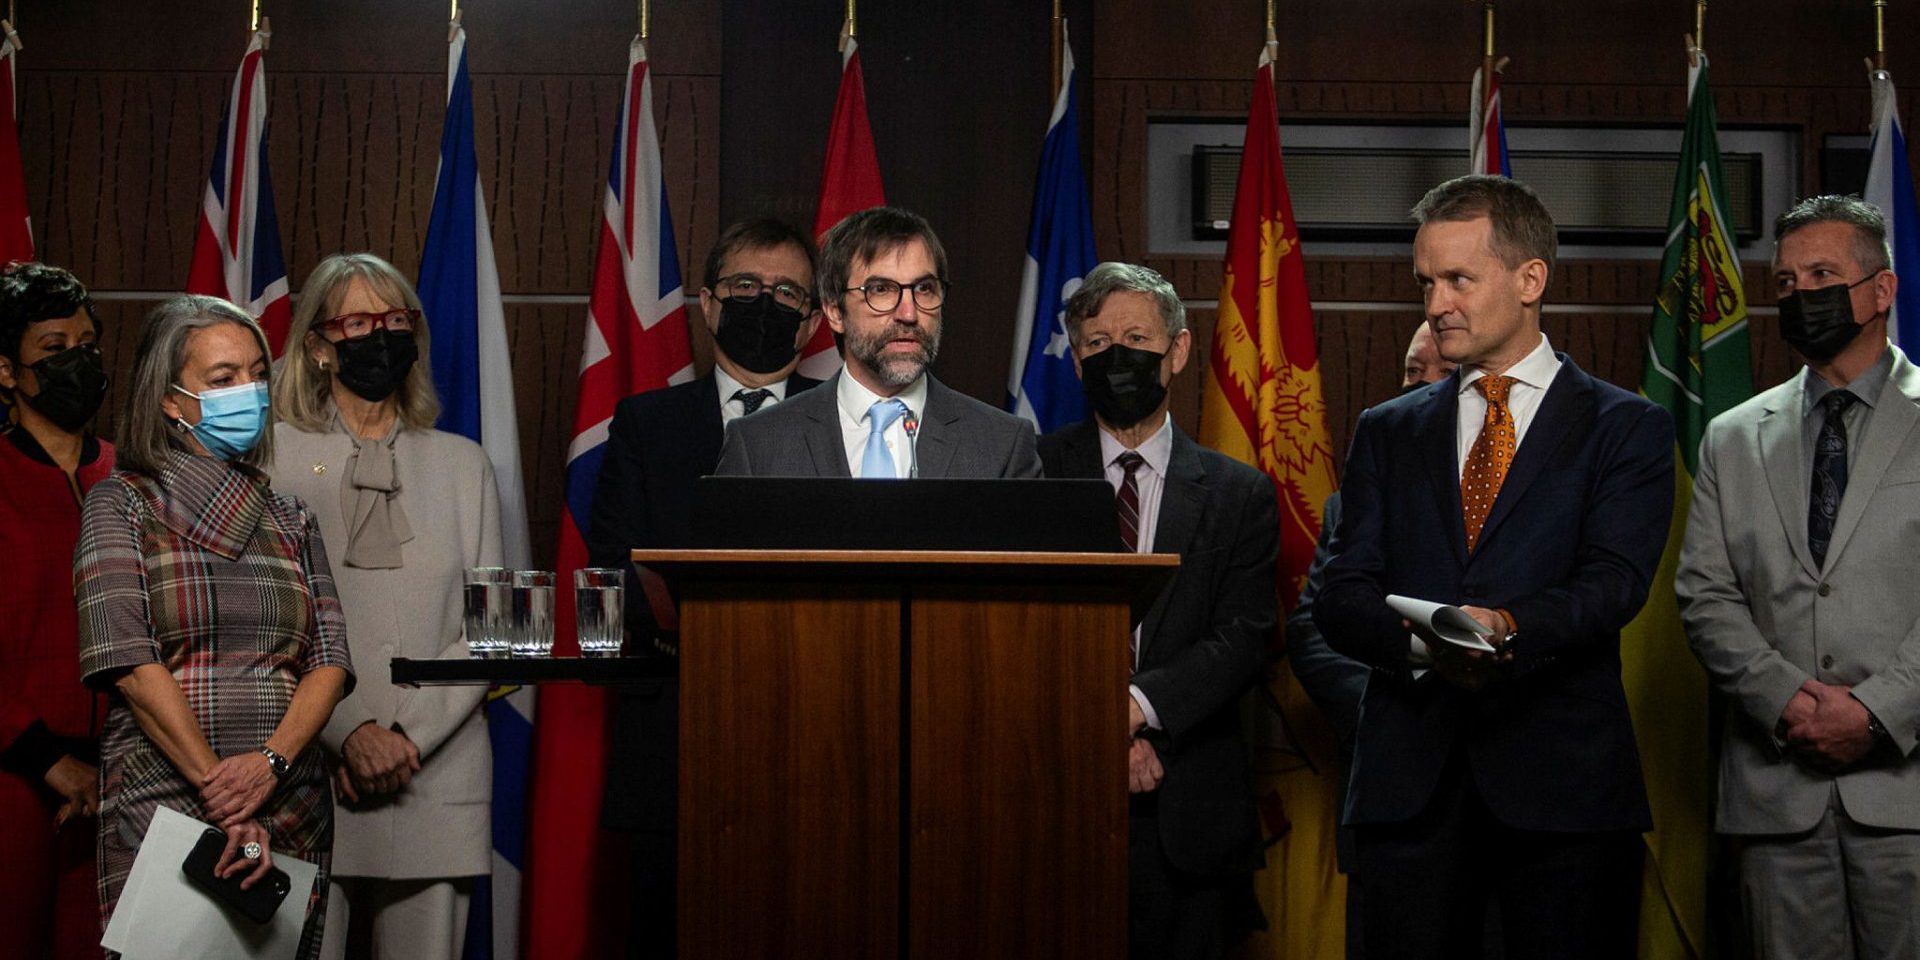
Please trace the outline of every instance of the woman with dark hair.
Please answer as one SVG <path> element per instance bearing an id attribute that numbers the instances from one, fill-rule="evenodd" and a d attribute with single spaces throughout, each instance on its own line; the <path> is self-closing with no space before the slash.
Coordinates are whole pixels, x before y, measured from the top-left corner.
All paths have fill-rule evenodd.
<path id="1" fill-rule="evenodd" d="M 463 569 L 501 564 L 498 497 L 489 460 L 480 446 L 462 436 L 433 429 L 440 405 L 427 364 L 429 327 L 415 292 L 395 267 L 369 252 L 327 256 L 308 276 L 292 317 L 287 350 L 274 384 L 275 458 L 268 466 L 277 487 L 310 503 L 322 533 L 335 550 L 337 586 L 358 658 L 384 665 L 390 658 L 463 658 L 469 654 L 463 635 Z M 320 740 L 338 759 L 336 821 L 327 957 L 341 957 L 348 943 L 371 943 L 372 955 L 427 960 L 460 960 L 474 880 L 491 870 L 490 827 L 491 753 L 482 702 L 486 690 L 476 686 L 400 688 L 383 676 L 367 678 L 337 707 Z"/>
<path id="2" fill-rule="evenodd" d="M 0 580 L 0 825 L 0 928 L 25 957 L 48 958 L 99 957 L 99 934 L 91 821 L 98 807 L 98 699 L 81 683 L 78 671 L 77 630 L 70 571 L 84 494 L 113 469 L 114 450 L 87 429 L 107 389 L 93 306 L 85 286 L 63 268 L 20 262 L 0 271 L 0 396 L 11 408 L 0 434 L 0 553 L 9 570 Z"/>
<path id="3" fill-rule="evenodd" d="M 315 738 L 353 682 L 341 611 L 316 519 L 298 498 L 275 493 L 260 468 L 271 446 L 267 342 L 256 322 L 230 303 L 213 297 L 183 295 L 159 305 L 142 329 L 119 435 L 119 469 L 87 495 L 72 572 L 80 619 L 80 665 L 86 682 L 110 694 L 103 740 L 98 857 L 101 917 L 110 918 L 156 808 L 163 805 L 220 827 L 228 836 L 215 873 L 250 886 L 265 876 L 275 851 L 320 864 L 313 890 L 293 892 L 307 907 L 299 958 L 317 958 L 322 937 L 332 821 L 328 768 Z"/>

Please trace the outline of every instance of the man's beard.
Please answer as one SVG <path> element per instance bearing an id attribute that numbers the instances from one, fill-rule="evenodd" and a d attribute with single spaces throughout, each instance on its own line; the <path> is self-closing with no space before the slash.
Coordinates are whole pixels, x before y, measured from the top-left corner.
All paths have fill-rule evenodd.
<path id="1" fill-rule="evenodd" d="M 939 349 L 940 333 L 937 327 L 930 328 L 925 324 L 911 325 L 889 322 L 886 327 L 870 335 L 851 334 L 847 336 L 848 355 L 882 383 L 893 388 L 905 387 L 918 379 L 935 358 Z M 887 354 L 886 349 L 892 339 L 908 335 L 919 342 L 920 350 L 912 354 Z"/>

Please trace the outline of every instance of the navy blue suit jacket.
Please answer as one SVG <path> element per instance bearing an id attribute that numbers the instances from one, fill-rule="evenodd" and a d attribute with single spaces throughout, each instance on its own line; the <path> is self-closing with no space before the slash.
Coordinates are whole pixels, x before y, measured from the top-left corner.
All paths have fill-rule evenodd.
<path id="1" fill-rule="evenodd" d="M 1509 827 L 1548 831 L 1647 830 L 1652 826 L 1619 667 L 1620 630 L 1644 604 L 1669 531 L 1674 485 L 1675 430 L 1667 410 L 1584 373 L 1562 353 L 1563 366 L 1542 399 L 1471 556 L 1465 546 L 1457 457 L 1458 374 L 1365 411 L 1356 427 L 1341 490 L 1344 512 L 1313 617 L 1332 647 L 1377 669 L 1365 692 L 1344 820 L 1355 825 L 1405 821 L 1422 812 L 1450 755 L 1463 750 L 1478 791 L 1493 814 Z M 1408 664 L 1408 632 L 1383 600 L 1389 594 L 1508 610 L 1518 624 L 1508 676 L 1472 694 L 1430 673 L 1415 682 Z"/>
<path id="2" fill-rule="evenodd" d="M 696 480 L 715 471 L 723 439 L 722 411 L 713 375 L 624 398 L 616 407 L 598 476 L 586 537 L 591 564 L 630 570 L 629 555 L 634 548 L 680 549 L 692 545 L 691 513 Z M 603 821 L 612 828 L 672 831 L 675 825 L 677 690 L 627 691 L 617 697 Z M 632 639 L 628 648 L 646 656 L 657 653 L 652 638 L 663 635 L 631 572 L 627 578 L 626 625 Z M 788 398 L 820 383 L 797 375 L 787 379 Z"/>
<path id="3" fill-rule="evenodd" d="M 1261 864 L 1259 834 L 1238 707 L 1242 695 L 1258 678 L 1279 620 L 1275 570 L 1278 545 L 1278 508 L 1273 483 L 1256 470 L 1194 442 L 1176 427 L 1152 546 L 1155 552 L 1180 554 L 1180 568 L 1142 620 L 1138 668 L 1131 678 L 1151 702 L 1164 729 L 1148 733 L 1166 770 L 1158 798 L 1161 843 L 1168 861 L 1183 871 L 1207 876 L 1251 872 Z M 1089 418 L 1039 438 L 1038 449 L 1047 477 L 1104 479 L 1098 426 Z"/>

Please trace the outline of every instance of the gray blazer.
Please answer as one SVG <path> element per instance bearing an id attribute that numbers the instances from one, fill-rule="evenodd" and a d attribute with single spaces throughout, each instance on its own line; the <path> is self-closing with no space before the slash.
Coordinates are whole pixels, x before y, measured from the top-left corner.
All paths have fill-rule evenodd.
<path id="1" fill-rule="evenodd" d="M 753 415 L 734 419 L 727 427 L 716 475 L 744 476 L 851 477 L 837 406 L 837 389 L 841 372 L 821 385 Z M 929 374 L 926 410 L 921 411 L 917 445 L 919 476 L 926 478 L 1037 478 L 1041 473 L 1032 424 L 950 389 Z"/>
<path id="2" fill-rule="evenodd" d="M 1802 428 L 1805 371 L 1714 419 L 1707 427 L 1675 586 L 1691 647 L 1728 700 L 1716 821 L 1719 831 L 1736 834 L 1787 833 L 1810 829 L 1819 821 L 1835 784 L 1849 817 L 1866 826 L 1920 830 L 1920 766 L 1912 760 L 1920 727 L 1920 370 L 1896 351 L 1894 365 L 1862 437 L 1858 438 L 1824 571 L 1814 567 L 1806 542 L 1809 473 Z M 1844 685 L 1889 729 L 1898 750 L 1878 750 L 1836 777 L 1793 760 L 1772 735 L 1788 702 L 1807 678 Z"/>

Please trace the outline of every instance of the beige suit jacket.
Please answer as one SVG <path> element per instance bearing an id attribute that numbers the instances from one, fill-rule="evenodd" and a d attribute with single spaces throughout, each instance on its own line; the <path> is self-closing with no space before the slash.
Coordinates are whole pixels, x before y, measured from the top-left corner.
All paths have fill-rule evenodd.
<path id="1" fill-rule="evenodd" d="M 1809 466 L 1802 432 L 1805 372 L 1712 420 L 1705 433 L 1676 587 L 1690 644 L 1727 700 L 1716 827 L 1737 834 L 1792 833 L 1813 828 L 1836 785 L 1847 815 L 1868 826 L 1920 831 L 1920 765 L 1912 759 L 1920 729 L 1920 370 L 1896 351 L 1894 367 L 1850 458 L 1849 475 L 1824 569 L 1815 567 L 1807 546 Z M 1853 695 L 1887 726 L 1897 746 L 1834 777 L 1785 754 L 1772 733 L 1791 697 L 1808 678 L 1853 687 Z"/>
<path id="2" fill-rule="evenodd" d="M 359 569 L 345 563 L 347 539 L 344 481 L 353 444 L 342 432 L 308 433 L 283 423 L 276 426 L 274 463 L 270 465 L 275 491 L 298 494 L 316 514 L 332 557 L 352 654 L 362 667 L 360 684 L 336 708 L 320 739 L 337 758 L 347 736 L 367 721 L 402 730 L 418 747 L 423 765 L 408 787 L 381 802 L 347 807 L 336 796 L 333 874 L 408 879 L 481 875 L 490 871 L 491 753 L 482 702 L 486 689 L 476 686 L 402 688 L 391 684 L 389 662 L 393 657 L 426 658 L 466 657 L 461 590 L 464 567 L 498 565 L 502 557 L 498 497 L 490 463 L 480 446 L 454 433 L 404 430 L 395 441 L 395 465 L 401 505 L 413 537 L 402 544 L 402 565 L 395 569 Z"/>

